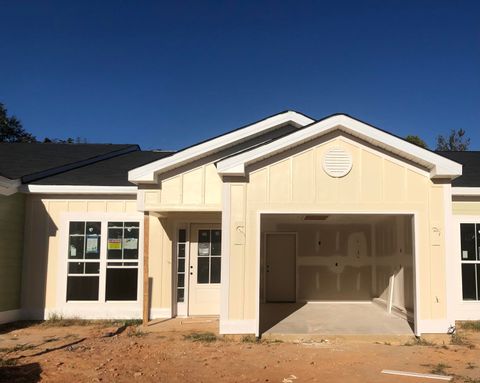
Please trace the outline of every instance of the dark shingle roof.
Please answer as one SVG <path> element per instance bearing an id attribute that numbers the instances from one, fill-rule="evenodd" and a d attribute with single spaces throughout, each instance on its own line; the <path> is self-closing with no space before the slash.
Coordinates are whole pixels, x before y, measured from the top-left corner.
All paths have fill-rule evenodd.
<path id="1" fill-rule="evenodd" d="M 457 187 L 480 187 L 480 151 L 438 151 L 437 153 L 440 155 L 450 159 L 463 165 L 463 175 L 452 181 L 452 186 Z"/>
<path id="2" fill-rule="evenodd" d="M 0 143 L 0 175 L 10 179 L 21 179 L 25 183 L 49 175 L 107 158 L 132 151 L 139 151 L 138 145 L 124 144 L 126 145 L 110 144 L 62 144 Z"/>
<path id="3" fill-rule="evenodd" d="M 172 152 L 152 151 L 134 151 L 87 165 L 38 180 L 30 183 L 34 185 L 75 185 L 98 186 L 134 186 L 128 180 L 128 171 L 135 168 L 160 159 L 172 154 Z"/>

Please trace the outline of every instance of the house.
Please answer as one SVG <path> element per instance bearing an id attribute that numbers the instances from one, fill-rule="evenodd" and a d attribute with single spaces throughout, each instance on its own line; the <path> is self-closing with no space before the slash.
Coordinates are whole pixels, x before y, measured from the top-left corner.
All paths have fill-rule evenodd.
<path id="1" fill-rule="evenodd" d="M 23 255 L 21 306 L 16 299 L 16 313 L 23 318 L 46 318 L 53 313 L 90 318 L 168 318 L 176 316 L 218 316 L 222 334 L 262 334 L 273 322 L 282 320 L 301 305 L 330 302 L 316 310 L 333 310 L 345 303 L 375 305 L 391 315 L 411 322 L 415 333 L 444 333 L 457 320 L 480 319 L 480 256 L 478 248 L 480 216 L 480 152 L 435 153 L 412 144 L 396 136 L 342 113 L 316 120 L 296 112 L 286 111 L 173 153 L 134 150 L 52 172 L 33 179 L 25 178 L 6 188 L 24 208 L 12 208 L 18 218 L 17 229 L 23 225 L 23 251 L 19 245 L 15 253 Z"/>

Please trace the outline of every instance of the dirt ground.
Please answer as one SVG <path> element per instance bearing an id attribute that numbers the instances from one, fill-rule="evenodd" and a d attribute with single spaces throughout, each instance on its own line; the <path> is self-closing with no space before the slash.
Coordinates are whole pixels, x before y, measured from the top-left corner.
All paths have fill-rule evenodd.
<path id="1" fill-rule="evenodd" d="M 480 332 L 459 330 L 457 336 L 429 338 L 419 340 L 402 338 L 381 340 L 369 337 L 353 339 L 328 338 L 311 341 L 282 342 L 277 340 L 257 341 L 253 337 L 223 338 L 215 334 L 219 324 L 215 319 L 187 320 L 174 319 L 144 327 L 131 324 L 125 328 L 118 324 L 100 322 L 87 324 L 77 321 L 66 321 L 35 323 L 19 322 L 13 325 L 0 327 L 0 381 L 5 382 L 248 382 L 280 382 L 285 383 L 310 382 L 422 382 L 435 380 L 387 375 L 380 373 L 384 369 L 452 375 L 455 382 L 480 382 Z"/>

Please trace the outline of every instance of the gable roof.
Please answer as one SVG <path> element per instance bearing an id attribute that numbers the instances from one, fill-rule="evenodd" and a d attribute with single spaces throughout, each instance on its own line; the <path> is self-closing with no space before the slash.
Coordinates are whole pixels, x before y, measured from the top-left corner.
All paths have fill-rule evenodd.
<path id="1" fill-rule="evenodd" d="M 51 144 L 29 143 L 0 143 L 0 194 L 7 195 L 15 193 L 20 185 L 36 180 L 109 158 L 126 153 L 139 150 L 139 145 L 124 144 L 120 145 L 116 144 Z"/>
<path id="2" fill-rule="evenodd" d="M 173 152 L 161 151 L 133 151 L 79 167 L 34 181 L 27 186 L 27 190 L 33 192 L 40 192 L 43 190 L 52 190 L 48 188 L 43 188 L 43 186 L 56 186 L 60 192 L 71 189 L 59 187 L 60 186 L 122 186 L 131 187 L 136 190 L 136 186 L 128 181 L 128 171 L 135 168 L 171 155 Z"/>
<path id="3" fill-rule="evenodd" d="M 437 153 L 444 157 L 448 158 L 459 163 L 463 165 L 463 174 L 452 182 L 452 186 L 456 188 L 459 187 L 480 187 L 480 151 L 438 151 Z"/>
<path id="4" fill-rule="evenodd" d="M 292 125 L 298 128 L 312 123 L 314 120 L 300 113 L 293 111 L 285 111 L 250 124 L 213 138 L 183 149 L 168 157 L 130 171 L 129 174 L 129 180 L 134 183 L 155 183 L 157 175 L 170 170 L 220 151 L 265 133 L 287 125 Z"/>
<path id="5" fill-rule="evenodd" d="M 373 145 L 412 161 L 425 168 L 429 169 L 431 178 L 449 178 L 454 179 L 462 174 L 462 165 L 431 151 L 422 148 L 380 129 L 344 114 L 336 114 L 315 122 L 286 136 L 248 151 L 223 159 L 217 163 L 217 170 L 220 175 L 241 176 L 245 175 L 245 169 L 249 165 L 280 152 L 336 130 L 339 130 L 359 138 Z"/>
<path id="6" fill-rule="evenodd" d="M 125 153 L 139 150 L 138 145 L 124 144 L 126 145 L 108 144 L 51 144 L 29 143 L 0 143 L 0 176 L 13 180 L 20 179 L 22 183 L 30 182 L 38 179 L 80 166 L 105 159 Z"/>

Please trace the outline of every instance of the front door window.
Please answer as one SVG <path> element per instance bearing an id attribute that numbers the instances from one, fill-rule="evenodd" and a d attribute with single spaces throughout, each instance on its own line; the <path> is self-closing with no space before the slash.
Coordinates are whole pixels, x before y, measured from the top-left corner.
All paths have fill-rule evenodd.
<path id="1" fill-rule="evenodd" d="M 221 230 L 217 229 L 210 230 L 206 229 L 198 230 L 198 243 L 197 266 L 197 284 L 209 284 L 220 283 L 221 265 Z"/>

